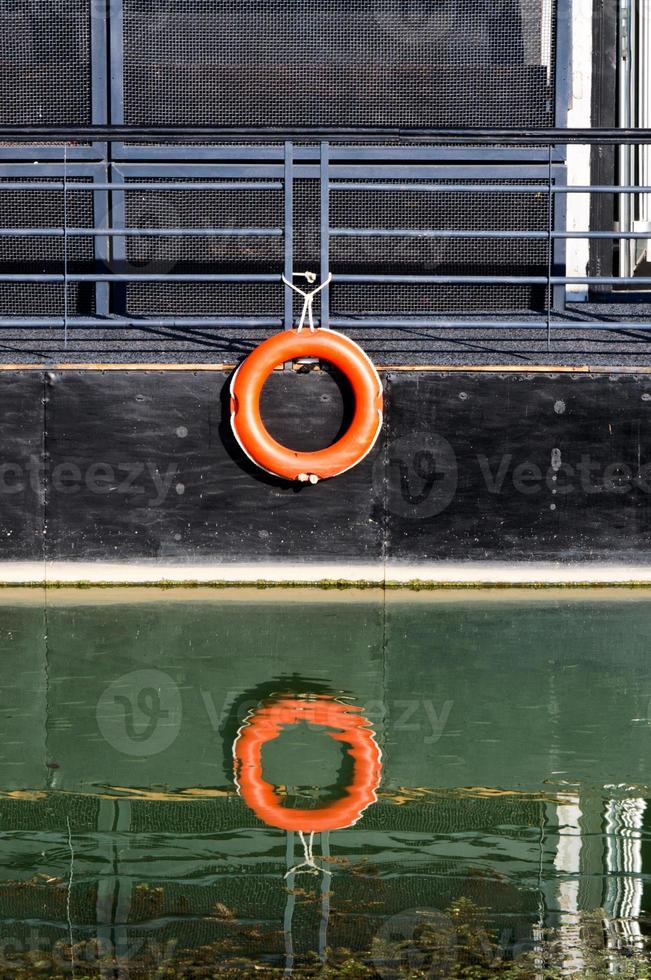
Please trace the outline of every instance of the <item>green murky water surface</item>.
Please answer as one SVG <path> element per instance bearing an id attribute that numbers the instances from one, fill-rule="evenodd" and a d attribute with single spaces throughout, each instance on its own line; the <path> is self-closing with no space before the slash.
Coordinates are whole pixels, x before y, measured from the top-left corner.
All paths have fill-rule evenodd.
<path id="1" fill-rule="evenodd" d="M 426 977 L 651 976 L 651 595 L 645 591 L 376 593 L 294 590 L 5 592 L 0 595 L 0 646 L 3 682 L 0 691 L 0 977 L 154 977 L 273 976 Z M 241 797 L 234 774 L 233 746 L 240 730 L 281 698 L 352 706 L 382 760 L 378 790 L 356 823 L 311 836 L 272 825 Z M 312 722 L 285 728 L 261 750 L 263 777 L 283 811 L 333 812 L 359 774 L 346 744 L 329 737 L 334 728 Z"/>

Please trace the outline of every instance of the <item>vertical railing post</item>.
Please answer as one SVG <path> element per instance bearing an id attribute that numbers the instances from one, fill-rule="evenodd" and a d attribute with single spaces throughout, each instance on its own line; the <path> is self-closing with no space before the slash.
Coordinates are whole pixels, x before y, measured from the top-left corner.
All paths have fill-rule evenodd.
<path id="1" fill-rule="evenodd" d="M 125 121 L 124 92 L 124 19 L 123 0 L 110 0 L 109 8 L 110 12 L 108 29 L 109 45 L 109 74 L 110 96 L 110 122 L 115 125 L 124 125 Z"/>
<path id="2" fill-rule="evenodd" d="M 567 165 L 555 165 L 553 169 L 553 181 L 556 192 L 553 196 L 553 227 L 559 231 L 568 230 L 568 194 L 563 191 L 559 192 L 558 187 L 567 188 L 568 180 L 568 170 Z M 567 240 L 556 236 L 553 241 L 552 263 L 554 276 L 568 275 L 567 258 Z M 567 287 L 562 284 L 553 286 L 553 310 L 562 311 L 565 307 L 567 299 Z"/>
<path id="3" fill-rule="evenodd" d="M 63 166 L 63 269 L 64 276 L 63 291 L 64 342 L 64 347 L 67 348 L 68 338 L 68 317 L 69 313 L 68 306 L 68 201 L 67 178 L 67 143 L 65 143 L 63 150 L 64 155 Z"/>
<path id="4" fill-rule="evenodd" d="M 110 191 L 110 200 L 109 215 L 112 227 L 123 229 L 127 227 L 127 207 L 126 192 L 122 190 Z M 113 270 L 119 269 L 122 265 L 126 270 L 129 254 L 126 237 L 120 235 L 111 237 L 110 266 Z M 128 282 L 109 283 L 111 306 L 112 310 L 124 316 L 128 316 Z M 123 187 L 126 183 L 126 179 L 119 167 L 110 160 L 109 171 L 110 183 L 116 182 Z"/>
<path id="5" fill-rule="evenodd" d="M 553 293 L 551 280 L 552 276 L 553 260 L 553 219 L 554 211 L 552 169 L 552 144 L 548 144 L 548 227 L 547 248 L 548 252 L 547 273 L 546 301 L 547 321 L 547 351 L 551 351 L 551 314 L 553 302 Z"/>
<path id="6" fill-rule="evenodd" d="M 330 274 L 330 215 L 329 211 L 330 199 L 330 186 L 329 145 L 326 141 L 321 143 L 320 164 L 320 272 L 321 282 L 325 282 Z M 321 328 L 329 329 L 330 316 L 329 287 L 325 287 L 320 294 L 320 306 L 321 310 L 320 323 Z"/>
<path id="7" fill-rule="evenodd" d="M 93 190 L 93 221 L 96 228 L 109 228 L 111 224 L 108 192 L 104 190 Z M 110 266 L 111 249 L 110 238 L 105 236 L 94 236 L 94 266 L 97 271 L 104 271 Z M 95 311 L 98 316 L 108 316 L 110 311 L 110 283 L 95 283 Z M 109 149 L 110 143 L 97 144 L 104 148 L 103 161 L 100 166 L 100 170 L 94 172 L 93 183 L 99 183 L 108 184 L 110 180 Z"/>
<path id="8" fill-rule="evenodd" d="M 108 0 L 108 57 L 110 122 L 114 125 L 125 125 L 124 89 L 124 7 L 123 0 Z M 108 227 L 115 226 L 123 228 L 126 226 L 126 198 L 124 192 L 109 192 L 108 201 Z M 109 284 L 106 299 L 109 309 L 126 316 L 128 312 L 128 284 Z M 127 259 L 127 245 L 125 237 L 117 239 L 112 237 L 108 244 L 108 262 L 117 264 Z M 114 160 L 122 156 L 122 144 L 112 140 L 108 142 L 106 159 L 108 183 L 112 183 L 116 177 Z M 120 176 L 119 183 L 123 184 L 124 180 Z"/>
<path id="9" fill-rule="evenodd" d="M 110 75 L 108 32 L 109 3 L 90 2 L 91 81 L 91 123 L 100 125 L 109 123 L 108 110 L 109 79 Z M 106 192 L 94 191 L 93 196 L 93 219 L 96 226 L 109 227 L 108 196 Z M 110 239 L 95 237 L 93 251 L 96 270 L 105 269 L 110 257 Z M 95 283 L 95 313 L 106 317 L 109 313 L 110 284 L 106 283 Z M 96 142 L 93 147 L 101 155 L 103 171 L 100 181 L 108 184 L 109 161 L 111 142 Z"/>
<path id="10" fill-rule="evenodd" d="M 293 282 L 293 211 L 294 207 L 293 178 L 293 143 L 286 141 L 284 151 L 284 275 L 288 282 Z M 284 291 L 284 330 L 291 330 L 293 323 L 293 291 L 286 285 Z"/>

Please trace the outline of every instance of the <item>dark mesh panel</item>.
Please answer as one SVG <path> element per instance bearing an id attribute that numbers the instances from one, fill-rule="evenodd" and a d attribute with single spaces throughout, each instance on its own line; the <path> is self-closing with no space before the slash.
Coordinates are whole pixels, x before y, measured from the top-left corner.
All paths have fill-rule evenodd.
<path id="1" fill-rule="evenodd" d="M 90 0 L 47 0 L 37 3 L 32 0 L 0 0 L 0 122 L 4 125 L 42 125 L 89 124 L 91 120 Z"/>
<path id="2" fill-rule="evenodd" d="M 361 831 L 385 831 L 390 828 L 399 832 L 422 832 L 431 835 L 443 835 L 463 831 L 487 831 L 498 833 L 501 825 L 510 824 L 512 836 L 528 832 L 528 827 L 539 827 L 544 811 L 544 803 L 534 797 L 508 795 L 496 798 L 467 795 L 459 796 L 452 792 L 431 793 L 431 802 L 400 805 L 381 799 L 365 811 L 357 826 Z M 134 800 L 130 802 L 130 832 L 137 834 L 182 833 L 200 835 L 228 831 L 261 829 L 265 826 L 237 795 L 218 798 L 187 801 L 164 800 L 160 801 Z M 279 864 L 284 861 L 284 842 L 279 834 L 278 853 Z"/>
<path id="3" fill-rule="evenodd" d="M 251 189 L 238 190 L 158 191 L 125 193 L 125 226 L 133 228 L 282 228 L 284 223 L 284 195 L 281 189 Z M 126 239 L 127 260 L 134 271 L 153 272 L 272 273 L 281 274 L 284 261 L 284 244 L 281 236 L 207 237 L 169 236 L 158 238 L 132 236 Z M 283 291 L 280 285 L 263 283 L 225 284 L 187 283 L 134 283 L 127 288 L 128 312 L 134 314 L 185 315 L 282 315 Z"/>
<path id="4" fill-rule="evenodd" d="M 548 5 L 541 0 L 425 0 L 268 0 L 191 0 L 125 0 L 125 41 L 124 58 L 125 122 L 135 124 L 219 124 L 227 126 L 359 125 L 438 126 L 549 126 L 553 124 L 553 84 L 548 67 L 553 63 L 554 25 L 543 21 Z"/>
<path id="5" fill-rule="evenodd" d="M 0 921 L 7 919 L 29 920 L 31 918 L 45 919 L 53 923 L 65 923 L 69 903 L 71 920 L 80 925 L 92 925 L 96 920 L 97 888 L 95 883 L 75 884 L 70 894 L 70 900 L 68 904 L 68 892 L 63 880 L 58 880 L 49 885 L 42 880 L 0 882 Z"/>
<path id="6" fill-rule="evenodd" d="M 258 316 L 281 317 L 284 309 L 283 289 L 281 285 L 262 283 L 205 283 L 139 283 L 129 286 L 127 302 L 129 314 L 172 316 L 231 316 L 235 317 Z"/>
<path id="7" fill-rule="evenodd" d="M 62 228 L 64 223 L 63 190 L 48 191 L 27 189 L 2 191 L 2 182 L 16 183 L 17 178 L 0 178 L 0 228 Z M 31 236 L 0 236 L 0 271 L 6 274 L 26 273 L 62 274 L 64 270 L 64 236 Z M 0 315 L 45 315 L 60 316 L 64 314 L 63 285 L 55 283 L 0 283 Z M 94 271 L 94 245 L 92 236 L 73 236 L 67 240 L 68 271 L 81 273 Z M 67 222 L 69 227 L 84 228 L 93 226 L 93 211 L 92 194 L 76 192 L 68 193 Z M 93 312 L 94 307 L 94 290 L 91 284 L 70 284 L 68 288 L 68 310 L 69 314 Z M 81 183 L 80 179 L 70 179 L 68 183 Z M 39 184 L 51 181 L 38 177 Z M 59 183 L 59 178 L 52 178 L 52 182 Z"/>
<path id="8" fill-rule="evenodd" d="M 3 827 L 8 831 L 20 833 L 34 831 L 65 834 L 67 830 L 67 819 L 76 833 L 87 833 L 97 829 L 100 804 L 98 797 L 80 794 L 54 793 L 38 794 L 21 798 L 17 797 L 0 796 L 0 820 Z"/>
<path id="9" fill-rule="evenodd" d="M 319 279 L 320 271 L 320 181 L 308 179 L 299 179 L 294 181 L 293 241 L 294 253 L 294 271 L 299 272 L 312 271 Z M 300 317 L 304 301 L 298 294 L 294 294 L 293 312 L 295 317 Z M 316 295 L 313 305 L 315 318 L 320 315 L 320 304 L 321 294 Z M 293 279 L 296 285 L 305 290 L 308 286 L 304 277 Z"/>
<path id="10" fill-rule="evenodd" d="M 482 192 L 436 192 L 436 182 L 432 181 L 433 192 L 333 190 L 331 194 L 330 219 L 332 227 L 422 230 L 546 231 L 549 218 L 549 200 L 547 194 L 500 191 Z M 367 237 L 332 237 L 331 242 L 331 266 L 334 273 L 363 274 L 441 275 L 500 275 L 539 276 L 547 274 L 548 242 L 540 239 L 480 239 L 470 236 L 461 238 Z M 525 310 L 545 305 L 544 287 L 501 285 L 462 285 L 334 284 L 331 288 L 331 313 L 339 315 L 362 313 L 370 314 L 423 315 L 434 313 L 473 311 Z M 508 185 L 508 181 L 490 179 L 490 184 Z"/>
<path id="11" fill-rule="evenodd" d="M 431 180 L 432 192 L 332 190 L 330 220 L 332 227 L 368 227 L 381 229 L 522 230 L 544 232 L 548 228 L 548 194 L 508 192 L 508 181 L 491 178 L 490 183 L 504 184 L 504 192 L 436 192 L 436 182 Z M 470 236 L 459 239 L 395 237 L 331 237 L 332 272 L 351 274 L 475 275 L 547 275 L 548 247 L 547 239 L 480 239 Z M 332 315 L 398 315 L 529 310 L 542 308 L 546 300 L 544 287 L 466 285 L 334 284 L 330 290 Z M 281 227 L 283 223 L 283 191 L 253 189 L 249 191 L 185 191 L 135 192 L 126 194 L 126 218 L 128 227 Z M 126 248 L 131 269 L 144 272 L 241 272 L 280 273 L 284 267 L 283 238 L 191 238 L 175 236 L 164 238 L 128 237 Z M 278 284 L 137 283 L 127 288 L 129 314 L 255 316 L 282 316 L 283 288 Z M 297 179 L 294 186 L 294 271 L 320 271 L 320 185 L 318 180 Z M 300 315 L 302 300 L 296 296 L 294 314 Z M 319 314 L 318 296 L 314 313 Z"/>

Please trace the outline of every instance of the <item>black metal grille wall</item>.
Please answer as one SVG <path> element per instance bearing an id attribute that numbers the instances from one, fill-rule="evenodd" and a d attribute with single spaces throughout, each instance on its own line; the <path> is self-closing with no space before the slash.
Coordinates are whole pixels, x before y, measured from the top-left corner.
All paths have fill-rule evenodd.
<path id="1" fill-rule="evenodd" d="M 33 234 L 34 230 L 48 231 L 64 225 L 64 201 L 61 191 L 41 189 L 57 182 L 54 177 L 39 179 L 39 189 L 33 189 L 27 181 L 24 189 L 3 190 L 3 184 L 16 185 L 16 178 L 0 177 L 3 226 L 21 233 L 0 238 L 0 266 L 4 272 L 17 275 L 61 272 L 65 265 L 70 273 L 90 273 L 95 269 L 93 236 L 76 235 L 65 244 L 63 236 Z M 57 283 L 18 282 L 0 283 L 0 309 L 3 313 L 23 316 L 44 315 L 63 315 L 65 311 L 72 315 L 89 314 L 95 311 L 94 290 L 91 284 L 69 284 L 64 298 L 64 285 Z M 90 192 L 70 194 L 66 209 L 70 226 L 93 229 L 93 200 Z M 89 183 L 89 178 L 83 179 L 72 177 L 71 184 Z"/>
<path id="2" fill-rule="evenodd" d="M 216 124 L 231 126 L 552 126 L 554 87 L 551 70 L 555 30 L 551 4 L 533 0 L 258 0 L 124 0 L 124 122 L 135 124 Z"/>
<path id="3" fill-rule="evenodd" d="M 10 125 L 31 124 L 53 125 L 64 124 L 87 124 L 91 123 L 91 29 L 92 7 L 88 0 L 44 0 L 38 3 L 33 0 L 0 0 L 0 111 L 3 123 Z"/>
<path id="4" fill-rule="evenodd" d="M 417 275 L 425 270 L 434 275 L 463 276 L 470 268 L 479 275 L 499 276 L 506 268 L 514 275 L 537 275 L 548 264 L 549 242 L 542 240 L 507 239 L 487 241 L 471 235 L 451 239 L 418 237 L 417 233 L 435 227 L 451 230 L 542 231 L 548 223 L 549 195 L 533 192 L 528 194 L 508 192 L 509 181 L 497 181 L 505 190 L 488 193 L 482 191 L 436 192 L 436 181 L 420 181 L 419 185 L 431 184 L 432 192 L 338 190 L 331 195 L 331 224 L 336 227 L 399 229 L 411 234 L 374 238 L 351 236 L 334 238 L 331 250 L 332 271 L 348 274 L 390 270 L 403 275 Z M 334 284 L 331 290 L 331 312 L 343 316 L 362 313 L 399 315 L 410 309 L 422 315 L 468 310 L 520 311 L 545 305 L 544 289 L 530 286 L 440 285 L 423 289 L 413 285 L 371 284 L 362 287 Z M 496 181 L 468 180 L 467 184 L 485 185 Z"/>
<path id="5" fill-rule="evenodd" d="M 183 229 L 200 228 L 210 229 L 264 227 L 281 229 L 284 222 L 284 188 L 259 189 L 244 180 L 241 189 L 220 190 L 128 192 L 124 194 L 126 227 L 148 229 L 164 227 Z M 160 239 L 136 236 L 127 239 L 125 251 L 128 264 L 136 270 L 145 268 L 157 272 L 187 272 L 208 273 L 214 271 L 271 274 L 283 269 L 284 253 L 282 236 L 269 234 L 269 236 L 208 238 L 171 236 Z M 283 317 L 283 289 L 276 284 L 252 283 L 203 283 L 200 289 L 190 283 L 139 283 L 129 284 L 126 293 L 126 313 L 142 316 L 151 313 L 158 315 L 227 316 L 261 315 Z M 135 182 L 136 178 L 127 178 L 127 184 Z M 191 187 L 194 181 L 182 178 Z"/>
<path id="6" fill-rule="evenodd" d="M 418 317 L 541 310 L 549 298 L 544 285 L 354 282 L 361 276 L 546 276 L 550 271 L 552 240 L 541 233 L 563 216 L 544 191 L 509 192 L 509 185 L 553 180 L 546 150 L 529 147 L 432 147 L 348 142 L 323 172 L 319 142 L 293 145 L 292 170 L 287 171 L 284 145 L 242 140 L 238 143 L 202 145 L 92 143 L 0 146 L 0 180 L 25 180 L 25 190 L 0 191 L 0 229 L 107 228 L 107 236 L 8 235 L 0 239 L 0 274 L 106 275 L 109 279 L 71 284 L 0 281 L 0 316 L 198 317 L 267 320 L 266 326 L 287 324 L 287 302 L 279 278 L 289 270 L 287 238 L 291 235 L 293 270 L 322 270 L 324 226 L 331 270 L 348 278 L 331 286 L 330 313 L 336 317 Z M 564 93 L 555 66 L 564 35 L 557 25 L 568 0 L 151 0 L 0 0 L 0 124 L 100 124 L 261 127 L 548 127 L 558 123 Z M 380 183 L 382 167 L 395 186 L 385 190 L 345 188 L 342 181 L 365 179 L 367 166 Z M 64 180 L 64 190 L 29 190 L 29 161 L 34 178 Z M 512 239 L 477 236 L 492 229 L 501 232 L 532 230 L 538 237 Z M 95 194 L 70 193 L 70 185 L 79 179 L 95 182 Z M 467 230 L 464 237 L 418 236 L 427 229 Z M 454 193 L 437 191 L 438 184 L 459 178 L 467 187 Z M 239 230 L 234 236 L 201 234 L 212 229 Z M 498 189 L 489 194 L 471 189 L 488 181 Z M 214 281 L 183 281 L 183 276 L 224 277 Z M 215 187 L 194 189 L 208 174 Z M 354 236 L 356 226 L 381 234 Z M 250 277 L 248 281 L 227 282 L 228 274 Z M 172 230 L 165 236 L 146 235 L 163 227 Z M 554 180 L 563 161 L 555 155 Z M 157 190 L 167 180 L 178 187 Z M 339 186 L 322 191 L 332 178 Z"/>

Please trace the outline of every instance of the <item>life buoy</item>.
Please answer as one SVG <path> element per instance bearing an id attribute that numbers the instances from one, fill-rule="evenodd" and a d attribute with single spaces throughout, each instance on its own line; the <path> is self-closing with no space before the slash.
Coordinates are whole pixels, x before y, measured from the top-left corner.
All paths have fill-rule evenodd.
<path id="1" fill-rule="evenodd" d="M 288 479 L 315 483 L 319 480 L 336 476 L 354 467 L 370 452 L 380 432 L 383 418 L 383 396 L 380 378 L 371 360 L 360 347 L 349 338 L 335 331 L 320 329 L 306 332 L 290 330 L 276 334 L 259 345 L 237 369 L 231 383 L 231 427 L 240 447 L 253 462 L 268 473 Z M 264 383 L 276 367 L 297 357 L 317 357 L 334 365 L 346 376 L 354 392 L 355 407 L 352 421 L 347 431 L 331 447 L 312 452 L 298 452 L 281 445 L 269 434 L 262 421 L 260 410 L 260 396 Z"/>
<path id="2" fill-rule="evenodd" d="M 265 824 L 289 831 L 316 833 L 350 827 L 358 821 L 367 807 L 376 801 L 381 772 L 381 753 L 373 732 L 359 707 L 343 704 L 326 695 L 309 698 L 282 697 L 251 712 L 239 731 L 233 747 L 235 779 L 240 794 L 247 804 Z M 280 735 L 283 729 L 303 721 L 333 729 L 326 732 L 331 738 L 348 746 L 348 753 L 353 761 L 353 778 L 343 797 L 318 809 L 297 809 L 284 806 L 274 787 L 263 779 L 261 754 L 263 746 Z"/>

